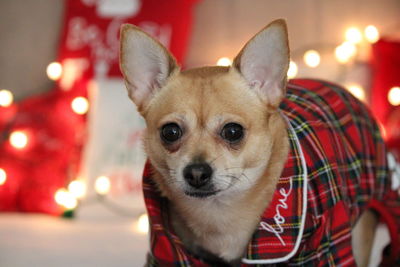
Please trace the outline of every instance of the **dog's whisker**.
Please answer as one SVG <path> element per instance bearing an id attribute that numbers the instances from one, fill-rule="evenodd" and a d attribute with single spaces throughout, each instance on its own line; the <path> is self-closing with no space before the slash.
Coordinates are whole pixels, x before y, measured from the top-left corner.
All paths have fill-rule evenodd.
<path id="1" fill-rule="evenodd" d="M 236 180 L 240 179 L 239 178 L 238 176 L 234 175 L 224 175 L 221 177 L 225 177 L 230 178 Z"/>
<path id="2" fill-rule="evenodd" d="M 160 167 L 160 169 L 161 169 L 168 172 L 169 174 L 173 176 L 177 173 L 175 169 L 173 169 L 166 167 Z"/>
<path id="3" fill-rule="evenodd" d="M 241 176 L 244 176 L 247 180 L 250 184 L 251 183 L 250 179 L 244 172 L 244 170 L 241 174 Z"/>
<path id="4" fill-rule="evenodd" d="M 222 154 L 220 154 L 220 155 L 216 157 L 212 160 L 211 160 L 210 164 L 211 164 L 217 160 L 218 158 L 222 156 Z"/>
<path id="5" fill-rule="evenodd" d="M 179 184 L 177 180 L 175 179 L 165 179 L 165 184 L 168 185 L 174 185 Z"/>
<path id="6" fill-rule="evenodd" d="M 248 176 L 243 172 L 239 173 L 241 174 L 228 173 L 220 175 L 218 176 L 224 178 L 229 178 L 236 181 L 239 180 L 240 180 L 241 177 L 244 177 L 247 181 L 248 182 L 250 183 L 250 180 Z"/>
<path id="7" fill-rule="evenodd" d="M 233 175 L 221 175 L 221 177 L 224 177 L 233 179 L 237 180 L 239 178 Z"/>
<path id="8" fill-rule="evenodd" d="M 244 169 L 241 167 L 228 167 L 230 168 L 226 168 L 223 170 L 237 169 Z"/>

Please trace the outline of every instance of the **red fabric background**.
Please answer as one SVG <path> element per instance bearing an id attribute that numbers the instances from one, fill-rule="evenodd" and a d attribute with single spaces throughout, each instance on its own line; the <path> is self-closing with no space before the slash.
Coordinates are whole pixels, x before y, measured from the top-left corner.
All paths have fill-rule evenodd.
<path id="1" fill-rule="evenodd" d="M 98 28 L 99 30 L 96 43 L 105 49 L 112 52 L 109 57 L 109 61 L 111 65 L 107 75 L 112 77 L 121 76 L 118 59 L 118 45 L 116 48 L 112 40 L 119 37 L 119 26 L 124 23 L 134 24 L 142 28 L 146 25 L 154 25 L 154 32 L 147 32 L 157 38 L 160 33 L 160 27 L 166 27 L 171 30 L 170 35 L 170 44 L 163 43 L 172 53 L 180 64 L 184 58 L 191 28 L 192 13 L 191 11 L 193 6 L 198 0 L 170 0 L 166 1 L 152 0 L 140 0 L 141 4 L 140 11 L 133 17 L 114 17 L 110 18 L 100 17 L 96 12 L 96 5 L 88 6 L 83 3 L 83 1 L 69 0 L 67 4 L 63 34 L 61 39 L 61 43 L 59 61 L 61 62 L 66 58 L 88 58 L 91 64 L 84 76 L 88 78 L 92 78 L 94 63 L 103 56 L 96 55 L 94 50 L 89 41 L 88 44 L 84 45 L 78 49 L 73 49 L 67 46 L 67 38 L 71 35 L 72 29 L 70 22 L 75 18 L 82 18 L 82 22 L 87 32 L 91 30 L 96 33 Z"/>

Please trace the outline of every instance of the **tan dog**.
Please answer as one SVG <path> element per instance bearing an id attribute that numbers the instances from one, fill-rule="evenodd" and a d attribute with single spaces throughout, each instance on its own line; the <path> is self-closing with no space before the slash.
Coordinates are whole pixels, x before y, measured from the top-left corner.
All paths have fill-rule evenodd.
<path id="1" fill-rule="evenodd" d="M 289 51 L 286 24 L 282 19 L 271 23 L 250 40 L 234 60 L 232 67 L 206 67 L 181 71 L 172 55 L 160 44 L 138 28 L 130 25 L 124 25 L 121 32 L 121 65 L 130 97 L 137 106 L 140 113 L 146 120 L 147 128 L 144 140 L 145 150 L 155 171 L 154 178 L 159 189 L 170 202 L 170 212 L 174 230 L 190 253 L 207 261 L 238 264 L 243 255 L 263 212 L 271 201 L 288 154 L 289 147 L 287 125 L 278 108 L 285 94 L 289 61 Z M 369 254 L 368 246 L 363 251 Z"/>

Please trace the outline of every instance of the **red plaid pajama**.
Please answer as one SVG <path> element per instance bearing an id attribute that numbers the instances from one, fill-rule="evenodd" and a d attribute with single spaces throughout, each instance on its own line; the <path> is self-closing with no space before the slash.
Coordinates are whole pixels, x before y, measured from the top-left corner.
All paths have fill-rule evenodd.
<path id="1" fill-rule="evenodd" d="M 391 182 L 387 166 L 386 152 L 379 130 L 370 113 L 360 102 L 340 87 L 326 82 L 311 80 L 292 80 L 288 85 L 286 98 L 280 106 L 282 114 L 287 121 L 290 144 L 290 152 L 272 201 L 263 214 L 262 219 L 249 244 L 246 254 L 242 260 L 243 265 L 273 265 L 277 263 L 302 266 L 351 266 L 355 265 L 351 247 L 351 230 L 362 212 L 369 207 L 379 212 L 391 231 L 393 253 L 398 256 L 400 252 L 398 241 L 400 218 L 400 198 L 396 191 L 391 189 Z M 189 254 L 171 228 L 167 212 L 169 201 L 161 196 L 151 177 L 151 167 L 148 163 L 144 173 L 143 184 L 145 201 L 151 224 L 151 245 L 150 266 L 210 266 Z"/>

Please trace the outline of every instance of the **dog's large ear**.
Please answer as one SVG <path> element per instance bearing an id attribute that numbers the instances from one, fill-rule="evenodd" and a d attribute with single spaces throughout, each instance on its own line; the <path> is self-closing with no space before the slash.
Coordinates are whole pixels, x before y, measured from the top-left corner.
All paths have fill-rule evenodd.
<path id="1" fill-rule="evenodd" d="M 160 88 L 164 86 L 168 78 L 174 71 L 179 69 L 173 56 L 160 43 L 138 28 L 132 25 L 126 24 L 121 27 L 120 50 L 120 67 L 124 77 L 129 96 L 136 105 L 141 113 L 145 110 L 151 99 Z"/>
<path id="2" fill-rule="evenodd" d="M 257 91 L 263 100 L 269 105 L 273 107 L 277 107 L 285 95 L 286 90 L 287 72 L 289 64 L 289 57 L 288 37 L 286 23 L 283 19 L 279 19 L 272 22 L 252 38 L 244 47 L 234 60 L 233 67 L 238 70 L 248 83 L 251 88 Z"/>

